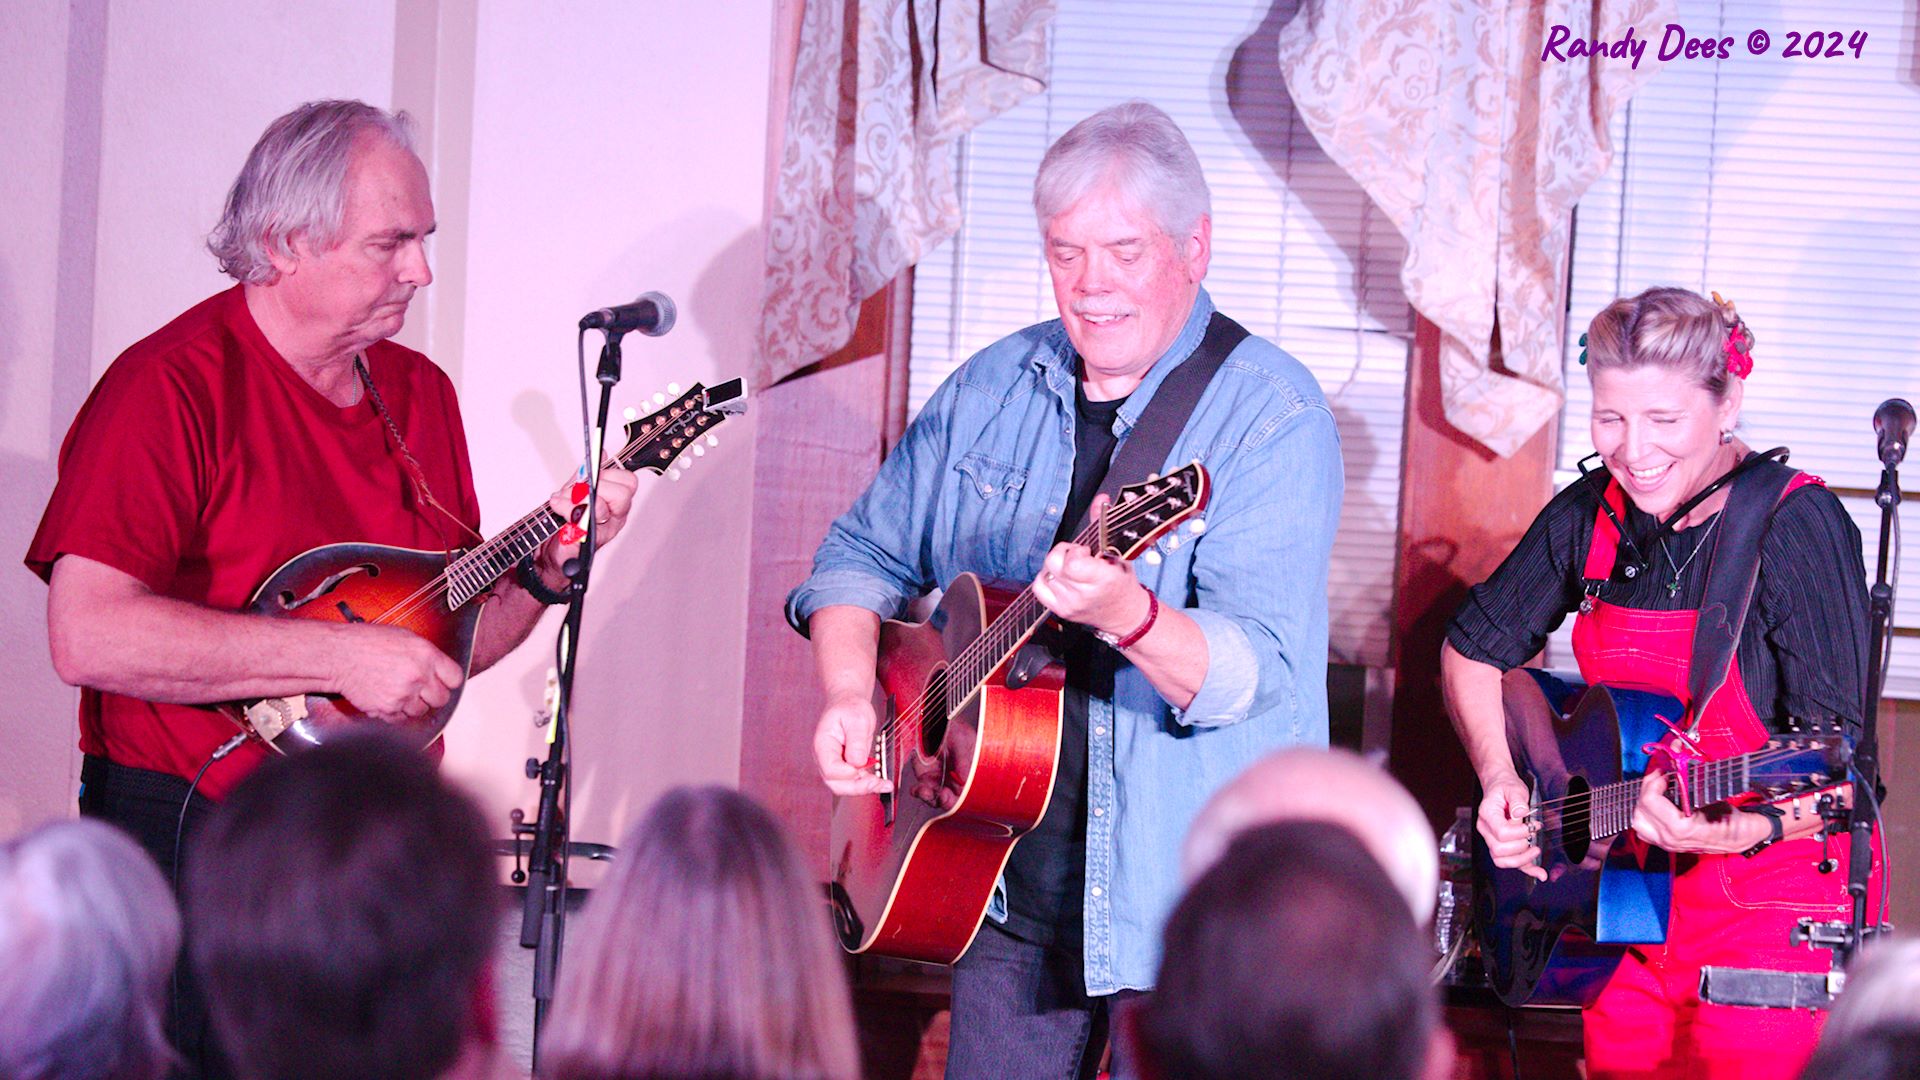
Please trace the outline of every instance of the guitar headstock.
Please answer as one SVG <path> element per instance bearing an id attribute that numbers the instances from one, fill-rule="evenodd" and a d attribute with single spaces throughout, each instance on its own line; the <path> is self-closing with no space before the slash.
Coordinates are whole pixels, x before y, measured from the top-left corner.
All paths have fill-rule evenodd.
<path id="1" fill-rule="evenodd" d="M 1759 763 L 1751 767 L 1753 790 L 1770 800 L 1828 787 L 1845 781 L 1851 768 L 1852 744 L 1841 718 L 1808 719 L 1789 717 L 1786 722 L 1786 731 L 1769 739 L 1765 750 L 1753 755 Z"/>
<path id="2" fill-rule="evenodd" d="M 648 470 L 677 478 L 678 473 L 670 471 L 683 454 L 704 455 L 706 447 L 717 443 L 717 438 L 707 432 L 729 416 L 745 411 L 743 380 L 735 378 L 710 388 L 697 384 L 668 402 L 664 394 L 655 395 L 656 403 L 664 403 L 659 409 L 625 424 L 626 445 L 617 458 L 619 464 L 630 471 Z M 677 393 L 678 387 L 670 385 L 669 391 Z"/>
<path id="3" fill-rule="evenodd" d="M 1156 541 L 1205 508 L 1210 492 L 1210 478 L 1203 466 L 1195 462 L 1172 473 L 1122 487 L 1099 526 L 1103 547 L 1117 551 L 1121 558 L 1130 560 L 1138 556 Z"/>

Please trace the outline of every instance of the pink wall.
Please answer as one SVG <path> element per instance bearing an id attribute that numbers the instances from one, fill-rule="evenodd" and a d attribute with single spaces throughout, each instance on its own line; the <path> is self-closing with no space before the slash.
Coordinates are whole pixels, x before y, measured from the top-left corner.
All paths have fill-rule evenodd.
<path id="1" fill-rule="evenodd" d="M 402 338 L 436 356 L 459 385 L 487 527 L 499 528 L 539 501 L 580 459 L 572 325 L 582 312 L 657 287 L 680 302 L 680 326 L 665 339 L 632 339 L 616 410 L 674 382 L 713 381 L 744 371 L 758 296 L 772 0 L 541 5 L 342 0 L 289 6 L 210 0 L 164 5 L 32 0 L 0 23 L 0 128 L 9 155 L 0 190 L 10 221 L 0 240 L 0 490 L 16 509 L 0 529 L 0 549 L 17 561 L 50 488 L 57 445 L 87 389 L 116 353 L 223 283 L 199 244 L 245 151 L 269 119 L 305 99 L 345 95 L 413 109 L 422 119 L 442 230 L 433 250 L 438 278 Z M 664 787 L 681 781 L 735 782 L 738 769 L 753 419 L 725 426 L 721 442 L 680 482 L 644 481 L 633 524 L 603 560 L 588 611 L 578 696 L 576 837 L 607 842 Z M 15 562 L 0 600 L 0 679 L 10 688 L 0 727 L 12 764 L 0 786 L 0 835 L 30 821 L 72 812 L 74 693 L 53 678 L 44 648 L 44 588 Z M 531 723 L 558 619 L 551 616 L 522 651 L 475 681 L 448 736 L 448 768 L 477 791 L 504 835 L 508 807 L 533 805 L 520 764 L 540 743 Z"/>

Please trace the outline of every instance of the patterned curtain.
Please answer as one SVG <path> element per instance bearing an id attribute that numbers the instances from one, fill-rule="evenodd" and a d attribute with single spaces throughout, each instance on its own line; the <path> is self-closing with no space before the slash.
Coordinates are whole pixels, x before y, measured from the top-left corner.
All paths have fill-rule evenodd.
<path id="1" fill-rule="evenodd" d="M 1387 214 L 1409 243 L 1401 281 L 1412 304 L 1442 330 L 1441 383 L 1447 421 L 1505 458 L 1561 411 L 1563 312 L 1573 206 L 1611 161 L 1610 117 L 1659 66 L 1650 49 L 1644 59 L 1571 57 L 1563 44 L 1543 61 L 1543 47 L 1555 25 L 1569 27 L 1569 40 L 1619 42 L 1632 27 L 1638 40 L 1657 39 L 1674 14 L 1672 0 L 1308 0 L 1280 37 L 1280 64 L 1296 107 L 1319 142 Z M 1497 325 L 1503 363 L 1498 371 L 1490 362 Z"/>
<path id="2" fill-rule="evenodd" d="M 861 303 L 957 230 L 961 218 L 954 178 L 954 144 L 966 131 L 1044 87 L 1048 69 L 1047 35 L 1055 0 L 805 0 L 780 166 L 768 229 L 766 291 L 753 383 L 762 388 L 838 350 L 851 339 Z"/>

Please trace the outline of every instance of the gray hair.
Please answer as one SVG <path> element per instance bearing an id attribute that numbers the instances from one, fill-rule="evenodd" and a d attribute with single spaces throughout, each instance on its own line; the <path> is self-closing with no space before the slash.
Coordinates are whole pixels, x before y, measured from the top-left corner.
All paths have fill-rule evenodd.
<path id="1" fill-rule="evenodd" d="M 1210 192 L 1197 156 L 1180 128 L 1164 111 L 1145 101 L 1130 101 L 1102 109 L 1078 123 L 1052 144 L 1040 164 L 1032 198 L 1040 229 L 1103 182 L 1114 182 L 1146 208 L 1170 237 L 1181 237 L 1210 211 Z"/>
<path id="2" fill-rule="evenodd" d="M 160 1080 L 176 1059 L 164 1036 L 162 1021 L 169 979 L 179 950 L 180 920 L 173 896 L 156 866 L 135 842 L 117 829 L 94 820 L 48 823 L 0 847 L 0 1023 L 0 1077 L 31 1077 L 37 1080 Z"/>
<path id="3" fill-rule="evenodd" d="M 411 153 L 415 149 L 411 117 L 403 111 L 392 113 L 356 100 L 328 100 L 306 103 L 272 122 L 253 148 L 227 196 L 222 216 L 206 241 L 224 273 L 244 284 L 269 284 L 277 277 L 269 252 L 291 257 L 291 240 L 297 233 L 321 251 L 336 244 L 344 218 L 346 181 L 355 142 L 364 134 L 374 134 Z"/>

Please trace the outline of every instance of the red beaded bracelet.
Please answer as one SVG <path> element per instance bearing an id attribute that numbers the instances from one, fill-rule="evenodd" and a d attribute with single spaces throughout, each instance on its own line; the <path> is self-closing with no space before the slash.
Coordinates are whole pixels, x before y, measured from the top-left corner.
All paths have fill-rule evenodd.
<path id="1" fill-rule="evenodd" d="M 1149 632 L 1156 622 L 1160 606 L 1156 594 L 1150 589 L 1146 589 L 1149 600 L 1149 611 L 1144 621 L 1134 631 L 1123 637 L 1117 637 L 1103 631 L 1096 634 L 1098 638 L 1118 650 L 1125 650 L 1138 642 Z"/>

